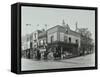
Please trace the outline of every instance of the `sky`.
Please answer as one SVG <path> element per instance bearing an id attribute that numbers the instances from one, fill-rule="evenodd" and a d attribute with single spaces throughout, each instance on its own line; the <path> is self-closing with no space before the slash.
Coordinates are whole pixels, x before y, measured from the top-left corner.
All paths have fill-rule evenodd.
<path id="1" fill-rule="evenodd" d="M 22 33 L 21 31 L 22 36 L 27 35 L 25 34 L 29 34 L 33 32 L 38 29 L 44 29 L 42 28 L 46 29 L 45 24 L 49 25 L 47 26 L 47 30 L 48 29 L 54 26 L 58 25 L 62 25 L 62 21 L 64 20 L 66 24 L 69 24 L 70 29 L 75 30 L 76 28 L 76 22 L 78 22 L 78 28 L 88 28 L 88 30 L 92 33 L 92 37 L 95 41 L 95 11 L 93 10 L 86 10 L 70 9 L 66 9 L 56 8 L 52 8 L 36 7 L 26 6 L 22 6 L 21 9 L 21 21 L 22 21 L 21 25 L 22 29 L 21 27 L 22 31 L 21 29 Z M 27 26 L 28 25 L 25 24 L 32 24 Z"/>

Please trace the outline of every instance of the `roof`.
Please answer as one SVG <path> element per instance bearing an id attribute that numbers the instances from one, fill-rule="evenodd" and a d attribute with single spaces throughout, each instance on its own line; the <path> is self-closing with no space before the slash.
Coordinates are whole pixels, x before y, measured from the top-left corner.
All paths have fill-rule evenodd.
<path id="1" fill-rule="evenodd" d="M 80 33 L 76 32 L 77 31 L 70 30 L 68 34 L 75 36 L 80 37 Z"/>
<path id="2" fill-rule="evenodd" d="M 47 31 L 51 30 L 57 27 L 58 27 L 58 30 L 57 31 L 63 32 L 67 34 L 75 36 L 80 37 L 80 34 L 78 32 L 71 30 L 69 26 L 67 25 L 66 27 L 58 25 L 55 26 L 50 28 L 47 30 Z M 39 36 L 37 37 L 41 38 L 46 37 L 46 31 L 41 31 L 39 29 Z M 68 31 L 65 30 L 68 28 Z"/>
<path id="3" fill-rule="evenodd" d="M 48 31 L 54 28 L 58 27 L 59 28 L 58 31 L 63 32 L 68 34 L 71 35 L 75 36 L 80 37 L 80 34 L 78 32 L 71 30 L 69 26 L 68 25 L 64 27 L 65 26 L 57 25 L 53 27 L 48 29 L 47 31 Z M 66 32 L 66 28 L 68 31 Z"/>
<path id="4" fill-rule="evenodd" d="M 59 25 L 56 25 L 56 26 L 49 28 L 47 31 L 54 28 L 59 27 L 63 27 Z"/>

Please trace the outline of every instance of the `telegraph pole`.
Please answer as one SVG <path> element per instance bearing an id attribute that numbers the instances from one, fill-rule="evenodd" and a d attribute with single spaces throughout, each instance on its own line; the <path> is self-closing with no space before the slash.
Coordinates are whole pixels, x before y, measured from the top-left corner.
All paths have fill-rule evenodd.
<path id="1" fill-rule="evenodd" d="M 47 26 L 49 25 L 45 24 L 46 32 L 46 45 L 48 40 L 47 39 Z"/>

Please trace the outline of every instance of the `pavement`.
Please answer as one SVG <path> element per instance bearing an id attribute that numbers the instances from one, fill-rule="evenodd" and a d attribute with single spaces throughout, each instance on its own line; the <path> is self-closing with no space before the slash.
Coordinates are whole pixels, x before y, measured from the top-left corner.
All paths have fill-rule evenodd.
<path id="1" fill-rule="evenodd" d="M 55 60 L 46 60 L 48 61 L 42 60 L 37 61 L 35 60 L 22 58 L 21 61 L 21 69 L 22 71 L 29 70 L 36 70 L 51 69 L 65 68 L 69 68 L 82 67 L 88 67 L 95 66 L 95 54 L 93 54 L 95 53 L 83 56 L 73 58 L 61 60 L 53 61 Z"/>

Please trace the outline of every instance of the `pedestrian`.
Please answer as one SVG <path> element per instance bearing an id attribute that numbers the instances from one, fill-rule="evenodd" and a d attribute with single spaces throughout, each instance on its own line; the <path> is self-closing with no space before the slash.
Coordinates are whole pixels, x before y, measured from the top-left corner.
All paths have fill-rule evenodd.
<path id="1" fill-rule="evenodd" d="M 41 58 L 41 54 L 39 49 L 37 49 L 37 60 L 40 60 Z"/>
<path id="2" fill-rule="evenodd" d="M 48 52 L 46 50 L 44 53 L 44 60 L 47 60 Z"/>

